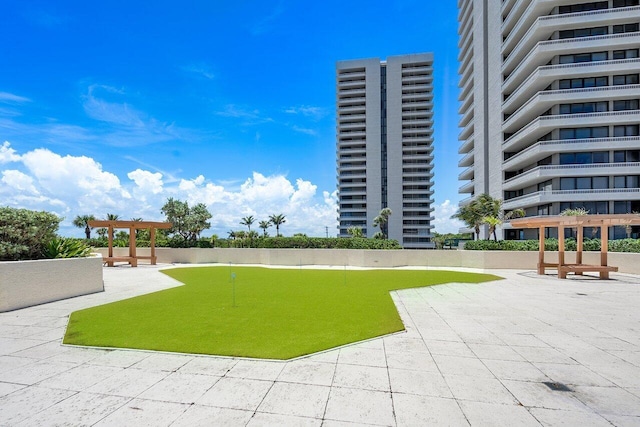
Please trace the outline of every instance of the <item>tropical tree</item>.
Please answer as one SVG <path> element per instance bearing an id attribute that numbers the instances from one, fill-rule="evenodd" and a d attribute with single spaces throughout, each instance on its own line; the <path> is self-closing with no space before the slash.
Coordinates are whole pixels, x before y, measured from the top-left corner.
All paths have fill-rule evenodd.
<path id="1" fill-rule="evenodd" d="M 347 229 L 347 233 L 353 237 L 360 237 L 360 238 L 364 237 L 364 234 L 362 228 L 356 226 L 352 226 Z"/>
<path id="2" fill-rule="evenodd" d="M 379 226 L 384 240 L 388 237 L 388 224 L 389 218 L 392 213 L 391 208 L 384 208 L 380 211 L 379 215 L 374 218 L 373 223 L 374 226 Z"/>
<path id="3" fill-rule="evenodd" d="M 120 219 L 119 215 L 117 214 L 115 214 L 107 213 L 106 218 L 106 220 L 111 220 L 115 221 Z"/>
<path id="4" fill-rule="evenodd" d="M 251 215 L 250 216 L 244 217 L 240 222 L 241 225 L 245 225 L 248 227 L 248 231 L 251 232 L 251 225 L 255 222 L 255 218 Z"/>
<path id="5" fill-rule="evenodd" d="M 234 240 L 236 239 L 236 232 L 232 230 L 231 230 L 227 232 L 228 234 L 228 238 Z"/>
<path id="6" fill-rule="evenodd" d="M 172 227 L 168 232 L 176 234 L 186 240 L 195 241 L 200 237 L 200 233 L 204 230 L 210 228 L 211 224 L 207 221 L 212 217 L 205 204 L 199 203 L 190 208 L 187 202 L 168 197 L 166 204 L 161 208 L 161 212 L 165 214 L 167 221 L 172 223 Z"/>
<path id="7" fill-rule="evenodd" d="M 274 215 L 276 214 L 269 216 L 269 221 L 274 225 L 276 226 L 277 233 L 277 237 L 279 237 L 280 236 L 279 231 L 279 226 L 286 222 L 285 216 L 284 214 L 280 214 Z"/>
<path id="8" fill-rule="evenodd" d="M 451 217 L 462 220 L 470 228 L 474 228 L 477 240 L 479 238 L 480 226 L 484 224 L 488 225 L 487 241 L 493 233 L 494 240 L 497 240 L 496 228 L 508 220 L 514 218 L 525 216 L 525 211 L 521 209 L 516 209 L 505 213 L 503 209 L 503 203 L 502 199 L 494 198 L 487 194 L 482 194 L 466 205 L 459 208 L 458 212 Z"/>
<path id="9" fill-rule="evenodd" d="M 469 203 L 463 206 L 459 206 L 458 211 L 450 218 L 458 219 L 464 223 L 467 227 L 474 230 L 476 239 L 479 240 L 480 228 L 483 223 L 483 219 L 485 216 L 480 208 L 480 205 L 474 200 Z"/>
<path id="10" fill-rule="evenodd" d="M 372 237 L 373 239 L 377 239 L 381 240 L 386 239 L 385 234 L 381 231 L 377 231 Z"/>
<path id="11" fill-rule="evenodd" d="M 260 227 L 263 231 L 263 237 L 267 237 L 267 229 L 271 226 L 271 222 L 267 220 L 268 221 L 260 221 L 259 224 L 259 229 Z"/>
<path id="12" fill-rule="evenodd" d="M 131 218 L 131 221 L 136 222 L 142 222 L 143 220 L 142 218 L 138 217 L 134 218 Z M 138 239 L 142 230 L 143 229 L 135 229 L 136 237 L 136 239 Z"/>
<path id="13" fill-rule="evenodd" d="M 79 228 L 84 228 L 85 236 L 86 234 L 86 239 L 90 239 L 91 237 L 91 229 L 94 228 L 89 226 L 88 222 L 96 219 L 94 215 L 79 215 L 72 221 L 73 225 Z"/>

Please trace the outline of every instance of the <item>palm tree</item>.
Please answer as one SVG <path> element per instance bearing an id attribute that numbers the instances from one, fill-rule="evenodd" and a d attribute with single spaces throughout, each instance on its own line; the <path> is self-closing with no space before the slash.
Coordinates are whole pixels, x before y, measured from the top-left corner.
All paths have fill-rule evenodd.
<path id="1" fill-rule="evenodd" d="M 119 220 L 119 216 L 120 215 L 116 214 L 107 213 L 106 218 L 106 220 L 112 221 L 116 221 Z M 114 229 L 112 228 L 110 228 L 111 232 L 111 235 L 109 236 L 112 240 L 114 238 L 113 233 Z"/>
<path id="2" fill-rule="evenodd" d="M 226 233 L 228 233 L 228 238 L 234 240 L 236 239 L 236 232 L 232 230 Z"/>
<path id="3" fill-rule="evenodd" d="M 248 231 L 251 232 L 251 226 L 255 221 L 254 217 L 251 214 L 250 216 L 244 217 L 240 222 L 241 225 L 245 225 L 248 227 Z"/>
<path id="4" fill-rule="evenodd" d="M 134 222 L 139 222 L 143 221 L 143 219 L 138 217 L 130 219 Z M 138 238 L 140 233 L 143 230 L 139 229 L 135 229 L 136 239 Z"/>
<path id="5" fill-rule="evenodd" d="M 263 237 L 267 237 L 267 229 L 271 226 L 271 222 L 267 220 L 268 221 L 261 221 L 259 222 L 259 226 L 262 230 L 263 228 Z"/>
<path id="6" fill-rule="evenodd" d="M 353 237 L 360 237 L 360 238 L 364 237 L 364 234 L 362 228 L 356 226 L 352 226 L 347 229 L 347 233 Z"/>
<path id="7" fill-rule="evenodd" d="M 286 222 L 285 215 L 283 214 L 274 215 L 276 214 L 269 216 L 269 220 L 272 224 L 276 226 L 277 233 L 277 237 L 279 237 L 280 236 L 279 231 L 279 226 L 284 223 Z"/>
<path id="8" fill-rule="evenodd" d="M 459 207 L 457 213 L 451 216 L 452 218 L 461 220 L 467 227 L 474 230 L 476 238 L 478 241 L 480 232 L 480 227 L 483 223 L 483 219 L 486 215 L 483 214 L 481 207 L 477 200 L 473 200 L 473 201 L 466 205 Z"/>
<path id="9" fill-rule="evenodd" d="M 384 239 L 388 238 L 387 227 L 390 215 L 392 214 L 391 208 L 384 208 L 380 211 L 379 215 L 374 218 L 373 223 L 374 226 L 379 226 Z"/>
<path id="10" fill-rule="evenodd" d="M 93 215 L 79 215 L 72 221 L 73 225 L 79 228 L 84 228 L 85 236 L 86 234 L 86 239 L 90 239 L 91 237 L 90 235 L 92 227 L 89 226 L 88 222 L 91 221 L 95 220 L 95 216 Z"/>

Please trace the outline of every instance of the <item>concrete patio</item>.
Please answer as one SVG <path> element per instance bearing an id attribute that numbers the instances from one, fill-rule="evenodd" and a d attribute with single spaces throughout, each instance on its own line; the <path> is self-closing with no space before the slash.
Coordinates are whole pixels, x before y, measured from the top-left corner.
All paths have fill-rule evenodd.
<path id="1" fill-rule="evenodd" d="M 612 281 L 578 276 L 567 280 L 516 270 L 488 271 L 506 280 L 479 284 L 450 284 L 402 291 L 392 294 L 408 331 L 287 362 L 263 361 L 137 351 L 74 348 L 60 345 L 69 313 L 79 309 L 180 285 L 158 271 L 157 265 L 104 269 L 105 292 L 0 314 L 0 426 L 27 425 L 166 425 L 177 426 L 216 425 L 313 425 L 317 426 L 366 425 L 525 425 L 640 426 L 640 277 L 612 273 Z M 554 390 L 543 383 L 566 386 L 570 391 Z"/>

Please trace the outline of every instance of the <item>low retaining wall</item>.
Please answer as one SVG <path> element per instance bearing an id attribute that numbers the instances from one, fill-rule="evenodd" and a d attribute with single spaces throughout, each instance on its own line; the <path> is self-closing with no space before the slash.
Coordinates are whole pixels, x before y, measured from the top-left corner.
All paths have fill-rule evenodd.
<path id="1" fill-rule="evenodd" d="M 526 269 L 537 270 L 538 252 L 510 251 L 423 250 L 364 250 L 342 249 L 280 249 L 218 248 L 209 249 L 199 248 L 180 249 L 174 248 L 155 248 L 159 263 L 186 263 L 190 264 L 213 263 L 280 265 L 344 265 L 360 267 L 389 267 L 412 266 L 447 267 L 461 267 L 485 269 Z M 632 253 L 616 253 L 608 252 L 609 265 L 619 267 L 619 272 L 634 274 L 640 274 L 640 254 Z M 583 263 L 600 264 L 600 252 L 583 252 Z M 545 262 L 557 262 L 557 252 L 546 252 Z M 114 248 L 114 256 L 126 256 L 129 248 Z M 149 248 L 136 248 L 139 255 L 149 255 Z M 575 253 L 566 252 L 565 259 L 570 262 L 575 259 Z M 106 256 L 107 248 L 96 250 Z"/>
<path id="2" fill-rule="evenodd" d="M 103 291 L 102 258 L 98 256 L 86 258 L 55 259 L 45 260 L 15 261 L 0 262 L 0 312 L 9 311 L 68 298 Z"/>

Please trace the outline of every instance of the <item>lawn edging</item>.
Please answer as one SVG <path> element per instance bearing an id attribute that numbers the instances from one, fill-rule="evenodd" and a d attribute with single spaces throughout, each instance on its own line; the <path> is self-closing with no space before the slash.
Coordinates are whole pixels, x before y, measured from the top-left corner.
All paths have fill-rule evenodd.
<path id="1" fill-rule="evenodd" d="M 0 262 L 0 312 L 4 312 L 83 295 L 104 291 L 102 263 L 102 256 L 96 254 L 90 257 L 82 258 L 54 259 L 18 261 L 6 261 Z"/>
<path id="2" fill-rule="evenodd" d="M 538 251 L 476 251 L 454 250 L 369 250 L 347 249 L 267 249 L 245 248 L 155 248 L 159 263 L 177 263 L 196 264 L 211 263 L 281 265 L 287 266 L 308 265 L 321 265 L 388 268 L 406 266 L 429 267 L 454 267 L 488 269 L 537 269 Z M 640 254 L 636 253 L 608 252 L 608 264 L 619 267 L 619 273 L 640 274 Z M 583 252 L 583 263 L 600 264 L 600 252 Z M 557 262 L 557 252 L 548 251 L 545 255 L 547 262 Z M 128 255 L 128 248 L 114 248 L 114 256 Z M 575 252 L 565 252 L 566 261 L 571 262 L 575 259 Z M 149 248 L 136 248 L 139 255 L 149 255 Z M 106 248 L 100 248 L 95 250 L 106 255 Z"/>

